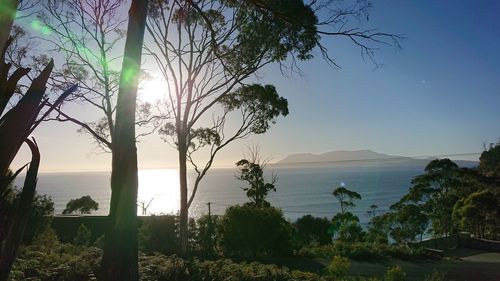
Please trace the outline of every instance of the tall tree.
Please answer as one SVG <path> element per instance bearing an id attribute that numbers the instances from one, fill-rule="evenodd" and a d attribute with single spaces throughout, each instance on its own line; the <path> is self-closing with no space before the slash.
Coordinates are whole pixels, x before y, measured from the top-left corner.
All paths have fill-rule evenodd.
<path id="1" fill-rule="evenodd" d="M 254 133 L 265 133 L 276 116 L 285 113 L 278 108 L 274 108 L 268 97 L 277 96 L 258 94 L 274 90 L 271 86 L 247 85 L 249 78 L 259 70 L 272 63 L 279 63 L 283 71 L 289 66 L 295 70 L 297 60 L 311 59 L 313 49 L 317 47 L 331 65 L 337 65 L 328 55 L 327 49 L 320 42 L 321 36 L 345 37 L 361 48 L 362 53 L 373 59 L 375 46 L 381 44 L 399 46 L 399 36 L 371 30 L 361 30 L 350 22 L 366 15 L 371 5 L 368 1 L 358 1 L 353 5 L 339 6 L 337 1 L 313 1 L 307 4 L 300 0 L 274 1 L 225 1 L 211 0 L 189 1 L 169 1 L 153 0 L 147 27 L 152 42 L 147 48 L 148 53 L 157 62 L 159 70 L 165 78 L 168 90 L 168 105 L 174 121 L 166 124 L 162 131 L 165 135 L 172 136 L 171 140 L 178 151 L 180 179 L 180 220 L 181 252 L 185 253 L 187 246 L 187 234 L 188 209 L 193 200 L 200 182 L 212 165 L 217 153 L 233 141 Z M 196 173 L 192 193 L 188 195 L 187 176 L 187 162 L 191 163 Z M 236 106 L 228 106 L 224 101 L 228 96 L 238 100 L 243 93 L 247 102 Z M 195 160 L 195 152 L 205 152 L 205 157 L 198 155 Z M 200 164 L 200 158 L 208 159 Z"/>
<path id="2" fill-rule="evenodd" d="M 105 238 L 104 252 L 102 261 L 101 274 L 101 280 L 138 280 L 137 204 L 138 180 L 135 122 L 136 102 L 142 54 L 142 49 L 148 4 L 148 0 L 132 0 L 129 12 L 129 19 L 119 86 L 113 147 L 111 186 L 112 193 L 111 195 L 110 210 Z"/>
<path id="3" fill-rule="evenodd" d="M 72 94 L 68 100 L 81 105 L 94 112 L 98 112 L 98 119 L 95 113 L 85 117 L 80 114 L 72 114 L 59 108 L 57 114 L 51 118 L 61 122 L 71 122 L 80 127 L 79 132 L 85 133 L 91 136 L 99 148 L 107 152 L 112 152 L 112 146 L 115 128 L 116 101 L 119 88 L 119 62 L 124 56 L 119 50 L 123 43 L 126 32 L 123 28 L 125 20 L 122 15 L 124 0 L 95 0 L 91 1 L 77 0 L 50 0 L 42 2 L 41 8 L 34 23 L 44 32 L 37 37 L 46 43 L 50 52 L 56 52 L 61 55 L 61 63 L 56 66 L 50 81 L 51 86 L 57 88 L 73 83 L 79 83 L 79 90 Z M 140 137 L 153 132 L 157 127 L 149 125 L 159 116 L 152 116 L 153 107 L 151 103 L 139 100 L 136 112 L 136 126 L 144 128 L 136 136 Z M 43 54 L 39 59 L 45 59 Z"/>

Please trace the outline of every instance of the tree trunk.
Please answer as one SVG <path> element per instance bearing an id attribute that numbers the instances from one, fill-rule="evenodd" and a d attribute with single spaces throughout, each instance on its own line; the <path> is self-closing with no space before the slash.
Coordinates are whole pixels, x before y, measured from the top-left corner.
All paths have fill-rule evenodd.
<path id="1" fill-rule="evenodd" d="M 180 199 L 180 207 L 179 230 L 179 250 L 181 256 L 186 256 L 188 247 L 188 215 L 187 194 L 188 190 L 187 185 L 187 147 L 185 139 L 180 135 L 178 144 L 179 160 L 179 165 Z"/>
<path id="2" fill-rule="evenodd" d="M 15 18 L 16 17 L 17 9 L 19 4 L 19 0 L 1 0 L 0 19 L 0 26 L 3 28 L 0 28 L 0 46 L 3 47 L 7 41 Z"/>
<path id="3" fill-rule="evenodd" d="M 135 122 L 136 100 L 146 17 L 148 4 L 148 0 L 133 0 L 129 12 L 129 20 L 117 102 L 116 119 L 112 153 L 112 165 L 111 186 L 112 192 L 105 239 L 104 252 L 101 267 L 101 280 L 118 280 L 123 281 L 139 279 L 138 269 L 137 213 L 138 172 L 135 132 Z"/>
<path id="4" fill-rule="evenodd" d="M 26 138 L 26 142 L 29 146 L 32 154 L 32 159 L 24 183 L 20 200 L 15 212 L 12 222 L 9 226 L 8 232 L 4 242 L 2 241 L 0 256 L 0 281 L 7 281 L 12 266 L 15 260 L 19 246 L 21 242 L 32 208 L 33 198 L 34 198 L 37 181 L 37 177 L 40 160 L 40 154 L 36 143 Z"/>

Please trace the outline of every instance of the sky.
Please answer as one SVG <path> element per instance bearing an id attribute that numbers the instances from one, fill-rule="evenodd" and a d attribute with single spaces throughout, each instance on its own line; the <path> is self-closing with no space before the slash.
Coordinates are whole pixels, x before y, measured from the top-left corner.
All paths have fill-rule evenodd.
<path id="1" fill-rule="evenodd" d="M 232 144 L 218 155 L 215 166 L 234 167 L 234 163 L 242 158 L 248 146 L 259 145 L 262 155 L 277 161 L 293 153 L 322 153 L 330 151 L 368 149 L 397 156 L 423 156 L 478 152 L 483 151 L 483 145 L 498 141 L 500 137 L 500 61 L 500 22 L 498 18 L 500 2 L 495 0 L 469 1 L 399 1 L 381 0 L 374 2 L 368 25 L 385 32 L 403 34 L 402 49 L 382 48 L 376 52 L 376 59 L 383 66 L 376 69 L 374 64 L 360 56 L 360 50 L 345 39 L 324 38 L 324 43 L 341 68 L 333 68 L 324 61 L 316 50 L 314 59 L 299 64 L 302 74 L 284 77 L 276 66 L 268 67 L 258 74 L 257 82 L 275 85 L 279 94 L 288 99 L 290 114 L 276 123 L 265 135 L 253 136 Z M 38 128 L 35 135 L 42 153 L 41 172 L 110 170 L 110 155 L 99 151 L 88 136 L 77 133 L 78 126 L 68 123 L 48 122 Z M 141 140 L 138 144 L 139 167 L 143 169 L 177 167 L 176 151 L 155 134 Z M 12 165 L 16 168 L 29 161 L 29 155 L 24 147 Z"/>

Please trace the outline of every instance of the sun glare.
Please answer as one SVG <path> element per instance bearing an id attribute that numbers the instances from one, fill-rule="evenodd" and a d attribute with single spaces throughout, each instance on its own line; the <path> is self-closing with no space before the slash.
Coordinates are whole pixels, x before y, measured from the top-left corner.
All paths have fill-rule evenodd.
<path id="1" fill-rule="evenodd" d="M 167 92 L 167 86 L 165 80 L 161 78 L 161 75 L 157 74 L 151 74 L 151 78 L 146 80 L 141 81 L 139 88 L 139 99 L 145 102 L 150 102 L 154 103 L 154 102 L 162 99 L 166 96 Z"/>
<path id="2" fill-rule="evenodd" d="M 138 203 L 138 215 L 165 214 L 176 213 L 179 209 L 179 183 L 178 170 L 174 169 L 152 169 L 150 170 L 140 170 L 138 174 L 139 180 Z"/>

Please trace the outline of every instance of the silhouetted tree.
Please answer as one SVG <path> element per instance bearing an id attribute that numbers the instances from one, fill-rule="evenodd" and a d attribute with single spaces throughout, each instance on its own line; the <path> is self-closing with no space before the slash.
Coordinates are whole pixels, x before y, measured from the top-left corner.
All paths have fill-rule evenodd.
<path id="1" fill-rule="evenodd" d="M 185 253 L 187 248 L 186 236 L 189 207 L 193 200 L 200 182 L 211 167 L 217 153 L 231 142 L 253 133 L 257 134 L 266 132 L 274 118 L 286 113 L 278 108 L 271 108 L 274 104 L 269 100 L 259 100 L 267 92 L 269 97 L 277 97 L 273 86 L 245 85 L 246 81 L 259 70 L 271 63 L 279 63 L 283 70 L 287 69 L 285 62 L 290 62 L 290 69 L 296 69 L 296 61 L 311 59 L 313 49 L 317 47 L 323 55 L 332 65 L 337 65 L 328 55 L 327 49 L 320 42 L 321 36 L 344 37 L 362 49 L 362 53 L 373 60 L 375 45 L 383 44 L 399 46 L 398 35 L 360 29 L 351 23 L 350 19 L 358 19 L 367 14 L 371 4 L 367 1 L 359 1 L 352 5 L 343 6 L 337 1 L 313 1 L 307 4 L 300 0 L 274 1 L 221 1 L 213 0 L 191 1 L 169 1 L 153 0 L 147 27 L 152 43 L 147 48 L 148 54 L 153 57 L 166 81 L 168 92 L 168 110 L 173 116 L 174 121 L 165 125 L 161 133 L 171 136 L 171 141 L 178 150 L 180 178 L 180 219 L 181 253 Z M 246 94 L 246 101 L 256 100 L 259 107 L 246 107 L 246 102 L 239 107 L 228 107 L 223 101 L 226 96 L 237 96 Z M 191 195 L 188 194 L 187 179 L 187 161 L 192 164 L 197 174 Z M 207 161 L 201 163 L 194 158 L 194 153 L 205 150 Z M 227 120 L 235 121 L 240 118 L 235 130 L 230 130 Z M 241 112 L 240 116 L 234 114 L 230 115 L 232 111 Z"/>
<path id="2" fill-rule="evenodd" d="M 72 199 L 67 203 L 65 208 L 62 213 L 65 214 L 79 213 L 80 214 L 89 214 L 93 211 L 94 211 L 98 210 L 99 204 L 95 201 L 89 196 L 87 195 L 77 199 Z"/>
<path id="3" fill-rule="evenodd" d="M 354 191 L 349 190 L 342 185 L 341 186 L 335 189 L 332 193 L 334 197 L 336 197 L 339 202 L 341 210 L 341 213 L 344 213 L 349 209 L 355 206 L 354 201 L 357 200 L 361 200 L 361 195 L 358 193 Z"/>
<path id="4" fill-rule="evenodd" d="M 271 205 L 266 199 L 270 191 L 276 191 L 275 184 L 277 180 L 277 176 L 272 174 L 271 182 L 265 182 L 264 170 L 268 161 L 262 161 L 259 156 L 259 151 L 257 147 L 251 150 L 248 156 L 249 159 L 242 159 L 237 162 L 238 172 L 236 178 L 249 184 L 248 187 L 241 188 L 246 192 L 247 197 L 251 200 L 250 205 L 256 207 L 270 207 Z"/>
<path id="5" fill-rule="evenodd" d="M 356 241 L 360 241 L 363 235 L 364 235 L 361 227 L 359 224 L 359 217 L 355 215 L 347 210 L 355 206 L 354 201 L 357 200 L 361 200 L 361 195 L 358 193 L 345 188 L 344 184 L 341 184 L 341 186 L 335 189 L 332 193 L 334 197 L 336 197 L 340 204 L 341 212 L 336 214 L 332 219 L 332 225 L 329 230 L 329 233 L 335 236 L 342 241 L 348 241 L 352 242 Z"/>
<path id="6" fill-rule="evenodd" d="M 74 103 L 83 105 L 88 109 L 94 109 L 99 114 L 90 114 L 90 118 L 70 113 L 58 107 L 57 114 L 50 119 L 62 122 L 71 122 L 80 127 L 79 132 L 89 134 L 100 149 L 112 153 L 112 146 L 115 128 L 116 101 L 119 88 L 119 59 L 122 57 L 119 50 L 122 46 L 126 33 L 123 27 L 125 20 L 122 15 L 124 0 L 97 0 L 93 1 L 73 0 L 51 0 L 42 2 L 41 8 L 37 15 L 36 23 L 43 27 L 44 32 L 39 37 L 46 45 L 51 47 L 51 51 L 60 54 L 62 61 L 55 69 L 50 81 L 52 87 L 59 88 L 72 83 L 79 83 L 79 89 L 70 96 L 68 100 Z M 159 116 L 152 114 L 154 105 L 137 100 L 136 117 L 135 123 L 137 128 L 145 128 L 136 134 L 138 138 L 151 133 L 158 127 L 153 125 Z M 45 54 L 38 58 L 44 60 Z"/>
<path id="7" fill-rule="evenodd" d="M 148 0 L 132 0 L 129 12 L 129 19 L 119 86 L 116 113 L 116 120 L 114 125 L 111 185 L 111 194 L 110 209 L 107 226 L 101 270 L 101 280 L 138 280 L 137 207 L 138 175 L 135 124 L 136 101 L 145 25 L 148 4 Z"/>
<path id="8" fill-rule="evenodd" d="M 33 79 L 29 88 L 21 98 L 17 100 L 11 108 L 6 108 L 16 92 L 19 80 L 28 74 L 29 69 L 21 67 L 10 73 L 11 64 L 5 62 L 5 53 L 12 40 L 11 37 L 3 47 L 0 59 L 0 70 L 3 74 L 0 78 L 0 205 L 4 202 L 8 194 L 9 185 L 25 166 L 19 169 L 14 173 L 9 172 L 10 165 L 17 154 L 23 143 L 27 143 L 30 149 L 32 157 L 18 202 L 12 215 L 6 218 L 6 224 L 1 227 L 7 230 L 0 232 L 3 236 L 0 239 L 0 280 L 7 280 L 31 212 L 36 186 L 40 155 L 38 147 L 35 141 L 28 138 L 35 128 L 49 115 L 51 111 L 65 99 L 76 87 L 72 87 L 61 95 L 58 99 L 51 103 L 45 94 L 46 84 L 53 67 L 52 60 L 47 64 L 38 76 Z M 44 111 L 48 104 L 52 105 Z"/>

